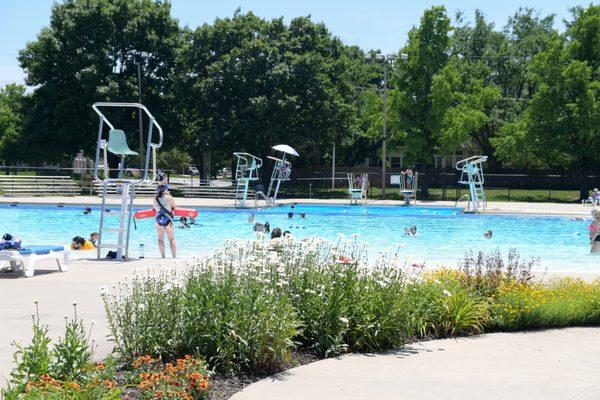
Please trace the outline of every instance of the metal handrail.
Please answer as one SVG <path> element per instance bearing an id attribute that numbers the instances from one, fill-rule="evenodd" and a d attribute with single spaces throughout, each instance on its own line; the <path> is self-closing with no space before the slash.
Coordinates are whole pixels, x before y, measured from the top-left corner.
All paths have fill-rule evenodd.
<path id="1" fill-rule="evenodd" d="M 462 171 L 462 167 L 469 162 L 473 164 L 478 163 L 482 163 L 488 160 L 488 156 L 473 156 L 468 158 L 461 160 L 456 163 L 456 169 L 460 171 Z"/>
<path id="2" fill-rule="evenodd" d="M 466 194 L 457 199 L 455 203 L 454 208 L 458 208 L 458 203 L 464 200 L 466 200 L 470 202 L 470 196 L 467 194 Z"/>

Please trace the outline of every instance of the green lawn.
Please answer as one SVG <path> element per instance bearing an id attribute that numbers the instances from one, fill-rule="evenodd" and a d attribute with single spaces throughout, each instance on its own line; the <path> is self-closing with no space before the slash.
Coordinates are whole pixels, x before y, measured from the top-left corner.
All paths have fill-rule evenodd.
<path id="1" fill-rule="evenodd" d="M 579 191 L 575 190 L 553 190 L 550 192 L 547 190 L 527 190 L 487 189 L 486 194 L 488 201 L 507 201 L 530 202 L 553 202 L 566 203 L 579 202 Z M 329 188 L 312 188 L 309 194 L 309 187 L 304 185 L 300 186 L 284 186 L 283 184 L 280 192 L 282 196 L 289 197 L 335 198 L 348 198 L 347 188 L 341 187 L 333 189 Z M 425 200 L 441 200 L 454 201 L 464 195 L 469 193 L 467 190 L 446 189 L 445 196 L 443 196 L 443 189 L 439 188 L 429 188 L 429 195 Z M 386 190 L 386 199 L 402 200 L 397 187 L 388 187 Z M 373 198 L 377 199 L 381 198 L 381 189 L 378 187 L 372 187 L 369 191 L 369 198 Z M 423 199 L 420 195 L 418 198 Z"/>

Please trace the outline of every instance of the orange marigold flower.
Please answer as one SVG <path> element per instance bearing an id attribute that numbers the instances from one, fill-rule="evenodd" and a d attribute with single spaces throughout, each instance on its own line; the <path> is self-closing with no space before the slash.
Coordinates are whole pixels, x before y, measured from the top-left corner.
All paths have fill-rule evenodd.
<path id="1" fill-rule="evenodd" d="M 108 388 L 114 388 L 116 385 L 116 381 L 112 380 L 105 379 L 103 383 Z"/>
<path id="2" fill-rule="evenodd" d="M 67 386 L 75 390 L 80 390 L 81 388 L 81 387 L 77 382 L 71 381 L 69 382 L 67 382 Z"/>
<path id="3" fill-rule="evenodd" d="M 202 390 L 206 390 L 208 387 L 208 381 L 207 379 L 203 379 L 200 385 L 200 386 Z"/>
<path id="4" fill-rule="evenodd" d="M 100 371 L 104 370 L 105 369 L 105 365 L 103 363 L 99 363 L 96 365 L 96 369 Z"/>
<path id="5" fill-rule="evenodd" d="M 160 391 L 156 391 L 154 394 L 156 398 L 163 398 L 163 393 Z"/>
<path id="6" fill-rule="evenodd" d="M 203 376 L 198 372 L 196 371 L 187 375 L 187 378 L 191 380 L 197 380 L 201 378 Z"/>
<path id="7" fill-rule="evenodd" d="M 184 356 L 185 360 L 187 360 L 191 359 L 191 356 L 190 355 L 186 355 Z"/>
<path id="8" fill-rule="evenodd" d="M 147 380 L 144 380 L 138 385 L 139 389 L 144 389 L 148 388 L 151 384 L 151 382 Z"/>
<path id="9" fill-rule="evenodd" d="M 53 380 L 50 376 L 50 375 L 46 373 L 41 376 L 41 380 L 48 381 Z"/>

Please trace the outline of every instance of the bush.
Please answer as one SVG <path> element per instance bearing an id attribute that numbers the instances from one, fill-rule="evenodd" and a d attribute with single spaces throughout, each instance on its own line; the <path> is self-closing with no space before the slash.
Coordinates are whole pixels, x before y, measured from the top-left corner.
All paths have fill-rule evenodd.
<path id="1" fill-rule="evenodd" d="M 323 356 L 330 356 L 349 351 L 377 351 L 402 345 L 411 336 L 408 313 L 404 305 L 404 275 L 400 269 L 395 269 L 385 266 L 370 270 L 351 257 L 355 254 L 351 251 L 346 254 L 340 254 L 338 248 L 330 248 L 321 242 L 314 251 L 321 254 L 317 255 L 303 249 L 301 244 L 297 252 L 306 256 L 298 257 L 296 262 L 285 262 L 284 277 L 289 284 L 281 282 L 297 311 L 304 328 L 298 339 L 305 346 L 313 349 Z M 286 246 L 294 246 L 293 242 L 287 242 Z"/>
<path id="2" fill-rule="evenodd" d="M 129 359 L 145 354 L 157 355 L 167 361 L 188 354 L 203 355 L 212 367 L 219 371 L 255 371 L 270 372 L 278 369 L 290 361 L 294 338 L 298 333 L 299 322 L 288 298 L 280 292 L 266 285 L 268 270 L 261 267 L 245 268 L 241 274 L 238 266 L 228 259 L 215 257 L 209 260 L 198 261 L 186 274 L 179 274 L 173 271 L 164 271 L 156 276 L 140 275 L 130 283 L 120 285 L 115 293 L 104 296 L 109 325 L 121 355 Z"/>
<path id="3" fill-rule="evenodd" d="M 429 338 L 434 337 L 444 337 L 462 334 L 481 333 L 484 329 L 485 323 L 488 319 L 488 306 L 487 301 L 469 290 L 456 281 L 448 279 L 444 281 L 434 280 L 426 280 L 412 284 L 407 290 L 409 301 L 407 306 L 413 313 L 414 330 L 419 337 Z"/>
<path id="4" fill-rule="evenodd" d="M 531 270 L 539 266 L 539 259 L 531 259 L 523 262 L 515 249 L 510 249 L 505 260 L 499 250 L 494 251 L 488 254 L 479 251 L 475 256 L 472 252 L 468 252 L 463 260 L 459 265 L 459 269 L 460 274 L 455 275 L 463 285 L 483 296 L 489 297 L 494 295 L 500 286 L 506 283 L 516 282 L 527 285 L 533 277 Z"/>
<path id="5" fill-rule="evenodd" d="M 156 275 L 140 274 L 130 283 L 120 285 L 115 292 L 104 297 L 110 327 L 120 353 L 130 360 L 142 354 L 148 354 L 169 360 L 189 353 L 205 357 L 211 367 L 222 372 L 250 371 L 256 373 L 272 372 L 281 368 L 290 360 L 291 352 L 297 344 L 326 357 L 350 351 L 372 352 L 398 347 L 414 336 L 442 336 L 481 332 L 488 316 L 487 303 L 463 287 L 449 287 L 433 282 L 407 282 L 403 267 L 393 255 L 381 255 L 371 264 L 367 263 L 365 246 L 351 240 L 342 240 L 335 245 L 316 239 L 296 240 L 286 238 L 272 241 L 229 241 L 222 250 L 207 259 L 197 261 L 184 269 L 166 270 Z"/>
<path id="6" fill-rule="evenodd" d="M 517 282 L 510 283 L 501 287 L 493 302 L 492 315 L 492 328 L 504 330 L 514 330 L 600 324 L 600 280 L 589 282 L 571 278 L 564 278 L 551 281 L 547 284 L 539 283 L 525 284 Z"/>

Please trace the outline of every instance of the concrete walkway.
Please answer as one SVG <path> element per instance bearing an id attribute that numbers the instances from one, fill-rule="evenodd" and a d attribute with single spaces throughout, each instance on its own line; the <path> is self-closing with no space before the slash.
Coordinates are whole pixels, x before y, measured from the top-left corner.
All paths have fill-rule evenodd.
<path id="1" fill-rule="evenodd" d="M 600 400 L 600 328 L 570 328 L 566 329 L 520 333 L 496 333 L 467 338 L 439 340 L 414 344 L 397 351 L 379 355 L 352 355 L 320 361 L 293 369 L 253 384 L 233 396 L 231 400 L 326 400 L 392 399 L 412 400 Z"/>

